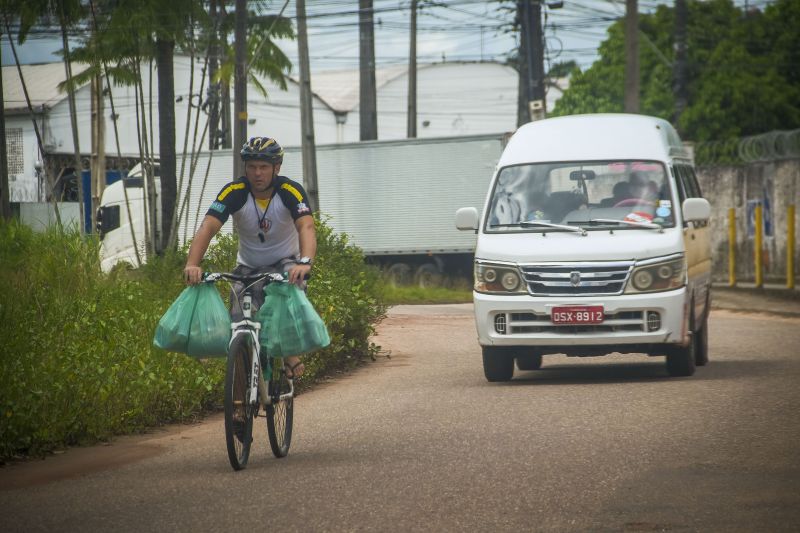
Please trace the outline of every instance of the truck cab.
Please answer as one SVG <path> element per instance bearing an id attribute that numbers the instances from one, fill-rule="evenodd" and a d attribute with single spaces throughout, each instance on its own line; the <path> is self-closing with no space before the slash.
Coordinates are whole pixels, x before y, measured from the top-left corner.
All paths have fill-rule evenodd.
<path id="1" fill-rule="evenodd" d="M 145 262 L 147 250 L 146 242 L 147 232 L 146 185 L 140 164 L 132 168 L 127 177 L 114 182 L 105 188 L 97 213 L 97 230 L 100 240 L 100 251 L 101 271 L 110 272 L 114 266 L 121 263 L 136 267 Z M 157 219 L 156 232 L 160 227 L 160 204 L 157 203 L 156 215 Z M 160 194 L 160 181 L 155 179 L 156 199 Z"/>
<path id="2" fill-rule="evenodd" d="M 691 158 L 673 127 L 665 120 L 637 115 L 601 114 L 562 117 L 529 123 L 513 134 L 497 165 L 481 216 L 475 208 L 461 208 L 456 214 L 457 229 L 477 232 L 474 268 L 474 300 L 478 341 L 482 349 L 484 373 L 489 382 L 512 379 L 515 365 L 521 370 L 539 369 L 545 355 L 602 356 L 611 353 L 640 353 L 665 357 L 668 374 L 686 377 L 708 361 L 707 322 L 710 299 L 711 252 L 709 230 L 710 205 L 699 189 Z"/>

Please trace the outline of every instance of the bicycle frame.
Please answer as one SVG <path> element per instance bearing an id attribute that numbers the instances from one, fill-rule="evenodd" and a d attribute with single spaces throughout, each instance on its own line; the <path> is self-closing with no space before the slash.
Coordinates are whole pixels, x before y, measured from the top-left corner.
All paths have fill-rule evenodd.
<path id="1" fill-rule="evenodd" d="M 243 320 L 232 323 L 231 328 L 232 332 L 229 347 L 238 335 L 250 335 L 252 339 L 253 353 L 251 353 L 251 363 L 250 382 L 248 386 L 247 401 L 250 407 L 258 405 L 260 396 L 262 405 L 276 404 L 294 396 L 293 379 L 288 379 L 289 391 L 279 395 L 269 395 L 261 369 L 260 356 L 260 344 L 259 339 L 261 324 L 257 321 L 252 320 L 252 299 L 251 288 L 257 281 L 245 287 L 241 297 L 240 305 L 243 313 Z M 204 282 L 215 282 L 220 279 L 224 279 L 229 282 L 238 279 L 231 275 L 222 273 L 212 273 L 205 277 Z M 286 278 L 279 274 L 265 274 L 261 276 L 247 276 L 250 278 L 269 279 L 268 282 L 287 282 Z M 239 298 L 238 294 L 234 292 L 235 297 Z"/>

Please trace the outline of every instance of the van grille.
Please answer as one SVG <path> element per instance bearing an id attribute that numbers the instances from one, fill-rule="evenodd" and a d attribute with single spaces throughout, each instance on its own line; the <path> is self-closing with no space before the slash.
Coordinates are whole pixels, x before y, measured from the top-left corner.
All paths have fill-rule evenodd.
<path id="1" fill-rule="evenodd" d="M 577 325 L 567 325 L 553 324 L 550 315 L 545 313 L 521 312 L 509 312 L 496 316 L 504 316 L 503 324 L 507 327 L 508 334 L 528 334 L 573 335 L 620 332 L 626 331 L 633 332 L 648 332 L 648 310 L 633 310 L 605 314 L 603 323 L 599 324 Z"/>
<path id="2" fill-rule="evenodd" d="M 633 262 L 616 262 L 614 263 L 588 263 L 549 265 L 529 265 L 521 267 L 529 293 L 535 296 L 545 296 L 584 295 L 589 296 L 598 295 L 621 294 L 624 288 L 633 266 Z"/>

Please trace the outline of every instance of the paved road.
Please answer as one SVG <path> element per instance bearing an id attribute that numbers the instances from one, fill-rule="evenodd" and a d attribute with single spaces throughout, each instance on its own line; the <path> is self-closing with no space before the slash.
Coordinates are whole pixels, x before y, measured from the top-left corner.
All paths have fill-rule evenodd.
<path id="1" fill-rule="evenodd" d="M 269 453 L 264 429 L 248 470 L 236 474 L 228 467 L 219 415 L 197 425 L 174 428 L 142 437 L 118 439 L 113 445 L 70 451 L 42 462 L 0 470 L 0 531 L 226 531 L 230 530 L 313 531 L 654 531 L 797 531 L 800 526 L 800 318 L 714 310 L 710 322 L 711 363 L 691 378 L 668 378 L 661 359 L 638 356 L 574 359 L 553 355 L 540 371 L 520 372 L 510 384 L 489 384 L 483 378 L 469 306 L 396 307 L 381 327 L 377 341 L 393 355 L 297 398 L 296 438 L 288 459 L 275 460 Z"/>

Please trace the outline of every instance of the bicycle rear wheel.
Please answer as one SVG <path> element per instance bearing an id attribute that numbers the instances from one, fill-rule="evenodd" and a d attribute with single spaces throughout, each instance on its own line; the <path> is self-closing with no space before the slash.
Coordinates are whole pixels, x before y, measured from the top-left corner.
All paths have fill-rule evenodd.
<path id="1" fill-rule="evenodd" d="M 255 414 L 255 409 L 247 404 L 247 394 L 251 364 L 251 346 L 252 340 L 246 335 L 238 335 L 232 342 L 229 349 L 225 382 L 225 396 L 224 403 L 226 444 L 230 463 L 234 470 L 241 470 L 247 465 L 252 441 L 253 418 Z"/>
<path id="2" fill-rule="evenodd" d="M 288 453 L 292 435 L 293 411 L 293 396 L 275 403 L 267 405 L 266 409 L 267 415 L 267 428 L 270 445 L 274 456 L 280 458 L 285 457 Z M 277 373 L 273 372 L 273 376 L 268 385 L 270 396 L 274 398 L 291 390 L 290 384 L 282 367 L 283 359 L 274 359 L 273 364 L 279 365 L 280 370 L 277 374 L 278 378 L 274 377 Z"/>

